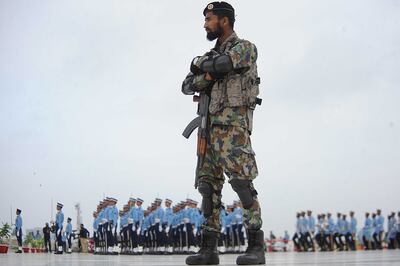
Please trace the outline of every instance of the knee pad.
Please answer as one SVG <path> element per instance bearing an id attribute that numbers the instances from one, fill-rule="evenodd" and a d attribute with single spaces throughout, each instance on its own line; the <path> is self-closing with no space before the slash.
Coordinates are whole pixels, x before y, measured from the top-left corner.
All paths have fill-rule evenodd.
<path id="1" fill-rule="evenodd" d="M 198 189 L 198 190 L 202 196 L 202 208 L 204 217 L 207 218 L 212 215 L 213 206 L 212 195 L 214 191 L 212 185 L 206 182 L 199 182 Z"/>
<path id="2" fill-rule="evenodd" d="M 254 202 L 254 197 L 258 194 L 256 190 L 255 190 L 253 186 L 252 181 L 248 180 L 247 180 L 234 179 L 230 181 L 230 183 L 233 189 L 238 195 L 241 201 L 244 208 L 246 209 L 250 209 Z"/>

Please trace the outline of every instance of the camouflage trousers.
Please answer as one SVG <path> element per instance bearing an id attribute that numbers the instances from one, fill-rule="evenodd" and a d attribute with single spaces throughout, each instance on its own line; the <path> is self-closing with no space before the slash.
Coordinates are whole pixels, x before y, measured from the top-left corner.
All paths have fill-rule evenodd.
<path id="1" fill-rule="evenodd" d="M 199 182 L 206 182 L 212 185 L 214 191 L 212 196 L 213 206 L 212 216 L 206 218 L 203 228 L 207 230 L 220 232 L 221 227 L 220 225 L 221 193 L 225 179 L 225 174 L 228 178 L 228 182 L 234 179 L 248 180 L 252 181 L 258 174 L 255 158 L 255 154 L 252 148 L 249 134 L 247 129 L 241 127 L 222 125 L 211 125 L 209 132 L 209 136 L 207 144 L 207 149 L 203 165 L 198 170 L 196 174 L 199 178 Z M 255 195 L 253 207 L 247 209 L 243 209 L 244 224 L 249 229 L 260 229 L 262 225 L 261 212 L 259 203 Z M 254 189 L 251 182 L 250 187 Z"/>

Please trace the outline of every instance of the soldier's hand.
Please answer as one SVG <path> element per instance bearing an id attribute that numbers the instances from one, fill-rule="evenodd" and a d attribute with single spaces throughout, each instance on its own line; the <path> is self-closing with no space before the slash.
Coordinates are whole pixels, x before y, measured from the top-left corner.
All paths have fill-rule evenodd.
<path id="1" fill-rule="evenodd" d="M 214 78 L 210 75 L 211 74 L 207 72 L 205 75 L 205 80 L 210 81 L 214 80 Z"/>

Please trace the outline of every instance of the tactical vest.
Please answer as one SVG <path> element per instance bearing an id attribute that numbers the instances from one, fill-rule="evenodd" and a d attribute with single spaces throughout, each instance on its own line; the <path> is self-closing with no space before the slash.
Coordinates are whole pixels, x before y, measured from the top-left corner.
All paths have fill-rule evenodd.
<path id="1" fill-rule="evenodd" d="M 209 111 L 211 114 L 215 114 L 226 107 L 233 107 L 248 106 L 248 114 L 249 130 L 251 133 L 252 129 L 253 111 L 257 103 L 257 97 L 259 93 L 259 86 L 260 80 L 258 76 L 256 63 L 252 63 L 250 68 L 239 73 L 234 70 L 229 73 L 222 79 L 216 81 L 213 86 L 211 92 L 211 98 L 209 107 Z M 231 49 L 236 45 L 243 41 L 234 34 L 226 43 L 222 49 L 216 51 L 222 53 L 228 52 Z"/>

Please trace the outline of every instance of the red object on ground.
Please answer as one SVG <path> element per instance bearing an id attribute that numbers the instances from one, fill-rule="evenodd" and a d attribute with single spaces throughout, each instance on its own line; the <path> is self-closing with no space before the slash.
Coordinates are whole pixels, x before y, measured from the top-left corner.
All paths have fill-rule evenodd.
<path id="1" fill-rule="evenodd" d="M 34 248 L 29 249 L 31 250 L 31 253 L 35 253 L 36 251 L 36 249 Z"/>
<path id="2" fill-rule="evenodd" d="M 268 252 L 273 252 L 274 250 L 273 249 L 273 245 L 272 247 L 273 243 L 272 241 L 266 241 L 269 243 L 268 248 Z"/>
<path id="3" fill-rule="evenodd" d="M 8 246 L 6 245 L 0 245 L 0 253 L 3 254 L 8 252 Z"/>
<path id="4" fill-rule="evenodd" d="M 24 247 L 22 248 L 24 253 L 29 253 L 29 249 L 30 251 L 29 247 Z"/>
<path id="5" fill-rule="evenodd" d="M 93 253 L 94 251 L 94 241 L 95 240 L 91 239 L 89 241 L 89 249 L 88 247 L 89 253 Z"/>

